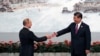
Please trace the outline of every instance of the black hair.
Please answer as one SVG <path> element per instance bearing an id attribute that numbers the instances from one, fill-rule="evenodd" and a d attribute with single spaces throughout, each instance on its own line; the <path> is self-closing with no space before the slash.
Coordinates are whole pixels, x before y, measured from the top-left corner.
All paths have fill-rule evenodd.
<path id="1" fill-rule="evenodd" d="M 82 13 L 80 12 L 76 12 L 75 11 L 74 16 L 78 16 L 77 17 L 82 19 L 83 17 Z"/>

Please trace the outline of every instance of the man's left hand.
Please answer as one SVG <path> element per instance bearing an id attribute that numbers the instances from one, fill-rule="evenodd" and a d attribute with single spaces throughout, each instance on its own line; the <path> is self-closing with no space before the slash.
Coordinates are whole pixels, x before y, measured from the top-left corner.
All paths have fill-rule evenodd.
<path id="1" fill-rule="evenodd" d="M 86 55 L 87 54 L 90 53 L 90 50 L 85 50 Z"/>

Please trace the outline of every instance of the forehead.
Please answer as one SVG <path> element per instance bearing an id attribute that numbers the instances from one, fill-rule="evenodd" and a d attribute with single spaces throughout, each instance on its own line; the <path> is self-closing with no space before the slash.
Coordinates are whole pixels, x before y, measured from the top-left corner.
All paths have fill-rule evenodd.
<path id="1" fill-rule="evenodd" d="M 31 20 L 28 21 L 31 22 Z"/>
<path id="2" fill-rule="evenodd" d="M 74 16 L 74 18 L 79 18 L 76 16 Z"/>
<path id="3" fill-rule="evenodd" d="M 73 19 L 77 19 L 80 20 L 82 19 L 76 16 L 74 16 Z"/>

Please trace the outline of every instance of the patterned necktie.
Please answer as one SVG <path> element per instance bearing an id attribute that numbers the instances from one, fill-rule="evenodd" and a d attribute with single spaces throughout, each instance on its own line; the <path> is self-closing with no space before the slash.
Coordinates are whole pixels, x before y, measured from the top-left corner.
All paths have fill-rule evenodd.
<path id="1" fill-rule="evenodd" d="M 78 24 L 76 24 L 75 29 L 75 34 L 77 34 L 78 30 Z"/>

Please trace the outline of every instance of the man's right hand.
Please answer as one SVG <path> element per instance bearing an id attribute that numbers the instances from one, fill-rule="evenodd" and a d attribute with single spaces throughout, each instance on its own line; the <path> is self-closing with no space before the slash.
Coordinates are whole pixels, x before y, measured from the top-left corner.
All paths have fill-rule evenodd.
<path id="1" fill-rule="evenodd" d="M 54 36 L 51 35 L 46 35 L 47 39 L 50 39 Z"/>
<path id="2" fill-rule="evenodd" d="M 53 35 L 56 36 L 57 36 L 57 32 L 54 32 Z"/>
<path id="3" fill-rule="evenodd" d="M 37 49 L 38 48 L 36 44 L 34 44 L 34 49 Z"/>
<path id="4" fill-rule="evenodd" d="M 57 33 L 55 32 L 49 35 L 46 35 L 47 39 L 50 39 L 57 36 Z"/>

